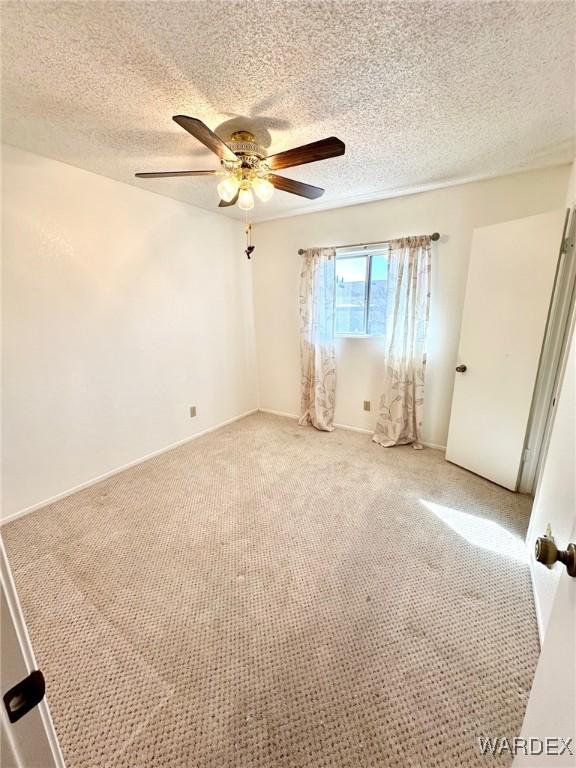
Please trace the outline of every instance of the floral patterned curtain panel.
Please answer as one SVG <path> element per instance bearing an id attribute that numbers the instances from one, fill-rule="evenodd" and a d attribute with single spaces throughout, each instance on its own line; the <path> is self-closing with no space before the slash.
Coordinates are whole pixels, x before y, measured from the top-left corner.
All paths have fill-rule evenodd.
<path id="1" fill-rule="evenodd" d="M 304 254 L 300 288 L 300 337 L 301 359 L 301 415 L 299 421 L 300 425 L 312 425 L 322 431 L 333 431 L 335 402 L 336 370 L 334 334 L 335 274 L 335 249 L 308 249 Z"/>
<path id="2" fill-rule="evenodd" d="M 414 448 L 422 448 L 421 439 L 426 359 L 426 338 L 429 316 L 431 261 L 431 241 L 429 236 L 403 238 L 390 242 L 386 304 L 386 329 L 385 333 L 386 363 L 383 391 L 380 403 L 379 416 L 373 441 L 385 447 L 412 443 Z"/>

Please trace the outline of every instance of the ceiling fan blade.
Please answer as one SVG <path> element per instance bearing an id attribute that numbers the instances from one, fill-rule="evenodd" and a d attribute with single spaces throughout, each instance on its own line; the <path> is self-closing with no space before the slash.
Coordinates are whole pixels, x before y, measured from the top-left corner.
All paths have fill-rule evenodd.
<path id="1" fill-rule="evenodd" d="M 277 189 L 311 199 L 315 199 L 320 197 L 324 194 L 325 190 L 308 184 L 290 179 L 274 174 L 269 174 L 268 179 L 274 186 Z"/>
<path id="2" fill-rule="evenodd" d="M 195 118 L 183 115 L 177 115 L 172 117 L 174 121 L 202 143 L 222 160 L 234 161 L 238 159 L 234 152 L 212 131 L 201 121 Z"/>
<path id="3" fill-rule="evenodd" d="M 345 153 L 345 144 L 334 136 L 269 156 L 265 161 L 272 170 L 276 170 L 300 165 L 342 155 Z"/>
<path id="4" fill-rule="evenodd" d="M 233 199 L 228 202 L 223 200 L 220 200 L 219 205 L 219 207 L 227 207 L 235 205 L 238 199 L 239 194 L 239 190 L 234 197 Z"/>
<path id="5" fill-rule="evenodd" d="M 167 177 L 190 176 L 210 176 L 217 175 L 220 171 L 212 170 L 200 170 L 198 171 L 177 171 L 155 172 L 136 173 L 135 176 L 141 178 L 154 178 Z"/>

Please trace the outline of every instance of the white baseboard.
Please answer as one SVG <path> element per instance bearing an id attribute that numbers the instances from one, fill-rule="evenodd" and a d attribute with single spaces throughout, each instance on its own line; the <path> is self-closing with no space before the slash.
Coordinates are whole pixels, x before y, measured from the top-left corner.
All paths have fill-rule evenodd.
<path id="1" fill-rule="evenodd" d="M 374 430 L 362 428 L 357 427 L 349 425 L 339 423 L 335 423 L 334 426 L 336 428 L 343 429 L 349 431 L 366 434 L 373 435 Z"/>
<path id="2" fill-rule="evenodd" d="M 335 423 L 333 427 L 364 434 L 372 435 L 374 430 L 339 423 Z M 258 411 L 297 420 L 299 417 L 297 414 L 264 408 L 259 408 Z M 446 446 L 428 442 L 421 443 L 426 447 L 433 449 L 445 451 L 446 450 Z"/>
<path id="3" fill-rule="evenodd" d="M 423 441 L 422 444 L 426 447 L 433 449 L 444 451 L 446 451 L 446 446 L 444 445 L 437 444 Z"/>
<path id="4" fill-rule="evenodd" d="M 297 420 L 299 419 L 299 415 L 293 413 L 280 411 L 266 408 L 259 408 L 258 410 L 261 412 Z M 366 429 L 343 424 L 335 423 L 333 427 L 337 428 L 361 433 L 372 434 L 373 430 Z"/>
<path id="5" fill-rule="evenodd" d="M 280 416 L 296 420 L 300 418 L 297 414 L 270 409 L 264 408 L 258 408 L 258 411 L 264 413 L 268 413 L 268 414 Z"/>
<path id="6" fill-rule="evenodd" d="M 239 415 L 173 443 L 98 476 L 58 494 L 0 519 L 0 527 L 12 521 L 51 504 L 98 483 L 124 471 L 194 440 L 244 418 L 257 412 L 259 408 L 255 408 Z"/>
<path id="7" fill-rule="evenodd" d="M 334 427 L 350 431 L 372 435 L 374 433 L 374 429 L 368 429 L 342 424 L 336 424 L 335 422 Z M 422 445 L 428 448 L 445 451 L 445 446 L 440 445 L 433 443 L 426 442 L 422 441 Z"/>
<path id="8" fill-rule="evenodd" d="M 0 527 L 19 518 L 94 485 L 126 470 L 138 465 L 150 459 L 163 454 L 178 447 L 244 418 L 257 412 L 261 412 L 297 420 L 299 416 L 297 414 L 264 408 L 255 408 L 239 415 L 157 450 L 98 476 L 65 491 L 34 504 L 0 519 Z M 336 428 L 367 434 L 372 434 L 372 430 L 341 424 L 334 424 Z M 445 446 L 432 443 L 424 442 L 423 445 L 429 448 L 445 450 Z"/>

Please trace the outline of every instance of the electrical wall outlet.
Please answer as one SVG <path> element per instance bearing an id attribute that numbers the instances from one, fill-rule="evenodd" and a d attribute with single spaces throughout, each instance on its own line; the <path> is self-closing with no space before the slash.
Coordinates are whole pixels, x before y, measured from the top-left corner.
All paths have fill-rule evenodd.
<path id="1" fill-rule="evenodd" d="M 366 411 L 370 411 L 371 409 L 371 402 L 368 400 L 364 400 L 363 403 L 363 410 Z"/>
<path id="2" fill-rule="evenodd" d="M 191 406 L 190 409 L 190 417 L 192 418 L 196 416 L 196 406 Z"/>

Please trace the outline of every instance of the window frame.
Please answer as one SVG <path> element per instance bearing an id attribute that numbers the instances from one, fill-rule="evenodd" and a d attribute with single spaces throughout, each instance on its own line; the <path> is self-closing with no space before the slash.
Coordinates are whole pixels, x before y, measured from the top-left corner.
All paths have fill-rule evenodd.
<path id="1" fill-rule="evenodd" d="M 335 280 L 335 293 L 334 332 L 335 338 L 363 339 L 383 339 L 386 333 L 378 334 L 374 334 L 368 333 L 368 319 L 370 303 L 372 270 L 372 260 L 374 255 L 383 255 L 386 250 L 386 244 L 383 243 L 380 247 L 366 247 L 359 249 L 351 250 L 344 247 L 336 249 Z M 365 293 L 364 291 L 364 314 L 363 333 L 340 333 L 336 331 L 336 324 L 337 306 L 336 302 L 337 268 L 337 264 L 338 260 L 342 260 L 361 257 L 366 257 Z"/>

